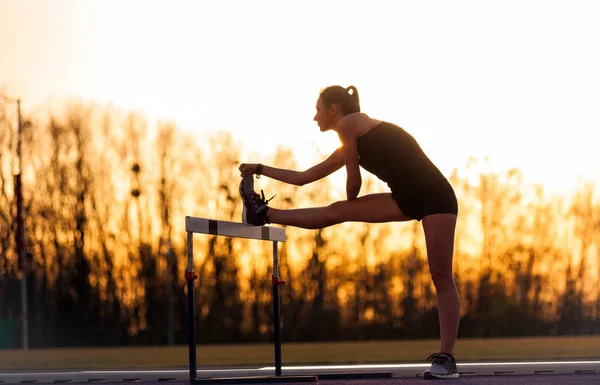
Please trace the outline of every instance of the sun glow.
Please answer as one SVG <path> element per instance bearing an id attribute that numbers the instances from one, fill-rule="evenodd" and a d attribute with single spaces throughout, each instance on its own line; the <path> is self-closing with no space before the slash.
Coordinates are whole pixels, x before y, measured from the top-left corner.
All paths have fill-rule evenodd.
<path id="1" fill-rule="evenodd" d="M 198 142 L 215 130 L 230 130 L 250 159 L 273 152 L 277 144 L 295 147 L 301 166 L 305 168 L 340 145 L 335 135 L 321 134 L 312 120 L 317 91 L 330 84 L 357 85 L 364 111 L 376 118 L 392 121 L 410 131 L 445 174 L 464 166 L 470 157 L 489 157 L 498 169 L 520 168 L 529 179 L 556 191 L 568 191 L 582 178 L 597 180 L 596 164 L 600 164 L 594 138 L 600 124 L 596 108 L 600 102 L 600 51 L 591 49 L 599 32 L 600 5 L 594 2 L 505 2 L 501 5 L 473 1 L 421 3 L 304 2 L 296 4 L 228 2 L 64 1 L 54 4 L 11 0 L 0 3 L 0 49 L 4 56 L 0 68 L 0 85 L 8 94 L 22 96 L 24 108 L 31 110 L 46 102 L 78 97 L 142 111 L 151 123 L 158 118 L 172 119 L 182 131 L 194 133 Z"/>

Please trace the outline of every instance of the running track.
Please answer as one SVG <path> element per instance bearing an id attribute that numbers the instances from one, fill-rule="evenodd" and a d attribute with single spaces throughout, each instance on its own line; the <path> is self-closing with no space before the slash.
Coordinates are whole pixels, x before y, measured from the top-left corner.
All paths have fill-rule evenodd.
<path id="1" fill-rule="evenodd" d="M 458 369 L 462 376 L 458 379 L 440 381 L 448 384 L 533 385 L 600 385 L 600 360 L 577 360 L 571 361 L 505 362 L 486 362 L 458 363 Z M 283 375 L 319 376 L 318 385 L 403 385 L 432 383 L 432 381 L 424 381 L 420 376 L 428 364 L 392 364 L 370 365 L 283 366 Z M 189 372 L 184 369 L 157 369 L 152 370 L 87 371 L 9 372 L 0 372 L 0 384 L 25 384 L 85 383 L 120 384 L 133 382 L 137 384 L 152 385 L 177 385 L 188 384 Z M 241 368 L 198 368 L 198 378 L 248 377 L 273 376 L 274 367 L 243 367 Z M 328 379 L 327 375 L 349 374 L 390 374 L 385 378 L 355 379 Z M 308 384 L 317 382 L 302 382 Z"/>

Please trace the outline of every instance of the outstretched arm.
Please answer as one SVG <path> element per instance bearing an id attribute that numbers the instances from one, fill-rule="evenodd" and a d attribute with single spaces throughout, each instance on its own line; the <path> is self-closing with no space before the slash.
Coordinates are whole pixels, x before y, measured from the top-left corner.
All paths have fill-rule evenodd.
<path id="1" fill-rule="evenodd" d="M 340 169 L 344 164 L 344 157 L 342 152 L 342 148 L 338 148 L 324 161 L 302 172 L 284 169 L 263 165 L 262 168 L 262 174 L 270 178 L 286 183 L 301 186 L 321 179 Z M 242 176 L 256 174 L 257 164 L 243 164 L 239 167 Z"/>

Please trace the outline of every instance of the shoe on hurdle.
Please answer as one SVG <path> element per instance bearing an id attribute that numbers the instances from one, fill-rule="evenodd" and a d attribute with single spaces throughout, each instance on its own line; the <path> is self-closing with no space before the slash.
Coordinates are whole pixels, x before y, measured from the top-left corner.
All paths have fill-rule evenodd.
<path id="1" fill-rule="evenodd" d="M 262 226 L 268 223 L 267 216 L 267 212 L 269 208 L 267 205 L 272 198 L 265 200 L 263 191 L 261 190 L 262 196 L 257 194 L 254 190 L 254 183 L 253 176 L 250 175 L 243 178 L 239 187 L 243 203 L 242 219 L 242 223 L 258 226 Z"/>
<path id="2" fill-rule="evenodd" d="M 424 379 L 428 380 L 435 379 L 442 379 L 459 378 L 459 374 L 457 370 L 456 361 L 453 355 L 451 355 L 444 353 L 435 353 L 430 356 L 427 360 L 431 362 L 431 366 L 423 374 Z"/>

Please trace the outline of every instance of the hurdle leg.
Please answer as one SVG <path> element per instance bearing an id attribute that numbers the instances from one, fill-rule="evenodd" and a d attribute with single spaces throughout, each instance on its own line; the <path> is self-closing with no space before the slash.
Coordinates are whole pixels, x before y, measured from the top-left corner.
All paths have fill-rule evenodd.
<path id="1" fill-rule="evenodd" d="M 187 246 L 188 266 L 185 275 L 185 279 L 187 280 L 188 288 L 188 334 L 189 356 L 189 370 L 190 384 L 193 384 L 196 380 L 197 371 L 196 356 L 196 342 L 194 300 L 194 280 L 198 278 L 194 272 L 193 259 L 193 232 L 187 232 Z"/>
<path id="2" fill-rule="evenodd" d="M 274 327 L 273 331 L 274 335 L 275 370 L 275 376 L 282 376 L 281 342 L 280 333 L 281 322 L 280 321 L 280 292 L 279 285 L 286 283 L 279 278 L 278 251 L 278 245 L 277 241 L 273 241 L 273 268 L 272 283 L 273 311 Z"/>

